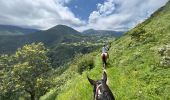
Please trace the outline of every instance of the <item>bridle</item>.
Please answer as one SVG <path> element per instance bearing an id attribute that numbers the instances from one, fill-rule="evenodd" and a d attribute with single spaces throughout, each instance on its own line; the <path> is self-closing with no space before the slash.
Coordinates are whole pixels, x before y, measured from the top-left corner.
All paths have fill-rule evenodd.
<path id="1" fill-rule="evenodd" d="M 102 84 L 98 85 L 97 85 L 96 89 L 95 98 L 97 98 L 101 93 L 100 88 L 102 85 Z"/>
<path id="2" fill-rule="evenodd" d="M 107 91 L 103 90 L 99 90 L 102 88 L 103 89 L 102 83 L 98 85 L 97 84 L 96 89 L 95 98 L 93 99 L 98 100 L 103 100 L 103 96 L 106 100 L 107 96 Z"/>
<path id="3" fill-rule="evenodd" d="M 102 83 L 96 86 L 95 100 L 108 100 L 108 91 L 106 91 L 103 87 Z M 101 91 L 101 89 L 102 89 L 102 90 Z"/>
<path id="4" fill-rule="evenodd" d="M 111 91 L 106 83 L 107 81 L 107 75 L 105 71 L 104 72 L 101 80 L 94 80 L 90 79 L 87 75 L 88 80 L 93 87 L 93 100 L 115 100 L 115 99 Z"/>

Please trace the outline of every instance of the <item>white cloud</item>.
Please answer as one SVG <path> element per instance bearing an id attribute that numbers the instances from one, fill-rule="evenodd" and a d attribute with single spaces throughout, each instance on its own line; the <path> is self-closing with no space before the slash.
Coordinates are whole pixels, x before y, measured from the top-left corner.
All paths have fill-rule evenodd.
<path id="1" fill-rule="evenodd" d="M 99 4 L 101 3 L 97 4 L 97 10 L 99 11 L 94 11 L 90 14 L 89 18 L 89 22 L 95 22 L 97 19 L 108 16 L 109 15 L 115 10 L 115 5 L 112 0 L 107 0 L 109 1 L 104 2 L 104 4 Z"/>
<path id="2" fill-rule="evenodd" d="M 71 26 L 79 26 L 84 25 L 85 22 L 75 17 L 75 16 L 70 10 L 68 7 L 64 6 L 64 4 L 69 3 L 70 0 L 1 0 L 0 3 L 0 24 L 6 24 L 22 26 L 28 27 L 32 27 L 42 29 L 46 29 L 51 27 L 57 24 L 65 24 Z"/>
<path id="3" fill-rule="evenodd" d="M 92 27 L 96 29 L 101 29 L 118 30 L 122 30 L 134 27 L 136 24 L 142 21 L 147 18 L 155 11 L 160 7 L 164 5 L 168 0 L 156 0 L 158 1 L 152 0 L 107 0 L 102 4 L 98 4 L 97 7 L 97 11 L 94 11 L 90 14 L 88 24 L 87 26 L 90 27 Z"/>

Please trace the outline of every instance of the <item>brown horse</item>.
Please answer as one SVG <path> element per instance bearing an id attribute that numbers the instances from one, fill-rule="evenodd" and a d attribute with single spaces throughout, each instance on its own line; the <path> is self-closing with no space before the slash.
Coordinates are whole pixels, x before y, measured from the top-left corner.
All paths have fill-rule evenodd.
<path id="1" fill-rule="evenodd" d="M 106 68 L 107 62 L 106 62 L 108 57 L 108 53 L 102 53 L 101 55 L 103 66 L 104 70 Z"/>
<path id="2" fill-rule="evenodd" d="M 93 100 L 115 100 L 115 99 L 111 91 L 106 83 L 107 81 L 107 75 L 105 71 L 103 74 L 103 76 L 101 80 L 99 80 L 95 81 L 91 79 L 87 76 L 88 80 L 93 87 L 93 94 L 94 92 Z"/>

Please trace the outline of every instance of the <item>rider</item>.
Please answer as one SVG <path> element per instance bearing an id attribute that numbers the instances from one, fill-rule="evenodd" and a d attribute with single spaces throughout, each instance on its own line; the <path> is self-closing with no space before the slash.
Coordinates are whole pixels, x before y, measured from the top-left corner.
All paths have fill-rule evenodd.
<path id="1" fill-rule="evenodd" d="M 107 53 L 107 49 L 106 45 L 103 45 L 102 49 L 102 53 Z"/>
<path id="2" fill-rule="evenodd" d="M 102 50 L 102 54 L 100 55 L 104 56 L 102 55 L 108 56 L 108 52 L 107 54 L 108 49 L 105 44 L 104 46 L 103 44 Z"/>
<path id="3" fill-rule="evenodd" d="M 107 50 L 108 50 L 106 46 L 107 45 L 103 45 L 102 50 L 102 54 L 101 54 L 103 65 L 104 70 L 105 69 L 107 64 L 106 62 L 108 57 L 108 55 Z"/>

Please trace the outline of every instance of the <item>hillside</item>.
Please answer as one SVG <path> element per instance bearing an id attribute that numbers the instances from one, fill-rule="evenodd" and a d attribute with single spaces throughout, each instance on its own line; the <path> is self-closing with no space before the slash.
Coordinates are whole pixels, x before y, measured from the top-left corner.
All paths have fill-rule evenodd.
<path id="1" fill-rule="evenodd" d="M 18 27 L 17 26 L 5 25 L 0 25 L 0 35 L 8 35 L 6 36 L 11 35 L 24 35 L 32 33 L 37 31 L 39 30 L 34 29 L 30 29 Z"/>
<path id="2" fill-rule="evenodd" d="M 153 14 L 152 14 L 150 18 L 138 25 L 133 29 L 127 32 L 124 36 L 112 43 L 111 48 L 109 51 L 110 56 L 108 61 L 108 65 L 106 71 L 108 75 L 108 84 L 113 93 L 117 100 L 169 100 L 170 98 L 170 48 L 170 5 L 170 1 L 165 6 L 161 8 Z M 67 69 L 64 73 L 59 76 L 54 74 L 54 79 L 53 81 L 57 84 L 56 88 L 51 89 L 51 91 L 42 97 L 41 96 L 41 100 L 92 100 L 93 95 L 92 92 L 92 88 L 86 77 L 87 75 L 94 79 L 100 79 L 102 72 L 102 65 L 100 57 L 100 52 L 96 51 L 96 52 L 76 58 L 74 59 L 79 59 L 71 62 L 73 63 L 69 65 L 69 69 Z M 85 70 L 76 70 L 76 68 L 81 69 Z"/>
<path id="3" fill-rule="evenodd" d="M 44 31 L 39 31 L 25 35 L 21 35 L 5 36 L 1 36 L 0 39 L 0 54 L 11 54 L 13 53 L 19 48 L 26 44 L 30 44 L 34 42 L 41 42 L 45 44 L 45 45 L 49 50 L 50 51 L 48 55 L 51 59 L 53 67 L 57 67 L 71 60 L 75 55 L 80 53 L 83 54 L 93 51 L 105 42 L 107 42 L 111 40 L 109 39 L 113 40 L 113 38 L 109 38 L 101 39 L 98 37 L 93 37 L 84 35 L 77 31 L 67 26 L 63 25 L 58 25 L 56 26 Z"/>
<path id="4" fill-rule="evenodd" d="M 117 37 L 117 38 L 122 36 L 124 34 L 122 33 L 126 33 L 123 31 L 115 31 L 103 30 L 99 30 L 89 29 L 84 31 L 81 33 L 88 35 L 102 36 L 100 37 L 104 36 L 108 36 Z"/>

